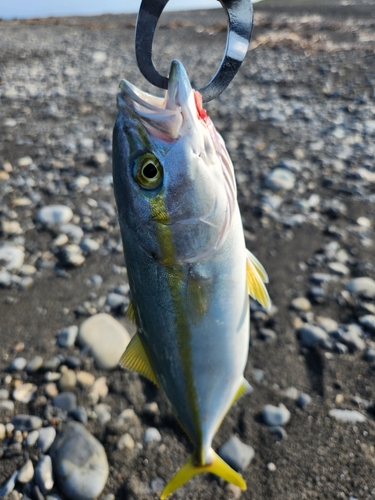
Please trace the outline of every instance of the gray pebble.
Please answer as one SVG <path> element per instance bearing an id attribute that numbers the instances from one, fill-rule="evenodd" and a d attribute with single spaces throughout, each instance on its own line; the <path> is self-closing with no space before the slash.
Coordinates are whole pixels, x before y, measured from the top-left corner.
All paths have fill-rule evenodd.
<path id="1" fill-rule="evenodd" d="M 301 327 L 298 331 L 298 335 L 300 340 L 301 345 L 305 347 L 309 347 L 322 342 L 328 339 L 328 334 L 321 328 L 317 326 L 306 323 L 305 325 Z"/>
<path id="2" fill-rule="evenodd" d="M 36 484 L 40 489 L 43 494 L 45 494 L 52 489 L 54 485 L 54 481 L 52 467 L 52 461 L 50 455 L 43 455 L 40 459 L 35 469 L 35 473 L 34 478 Z"/>
<path id="3" fill-rule="evenodd" d="M 14 417 L 11 422 L 14 426 L 14 428 L 23 431 L 30 431 L 39 429 L 42 427 L 43 423 L 41 418 L 36 416 L 30 415 L 22 415 L 22 414 Z"/>
<path id="4" fill-rule="evenodd" d="M 219 456 L 233 468 L 237 471 L 242 471 L 246 469 L 255 455 L 254 449 L 250 446 L 240 441 L 239 437 L 233 436 L 218 449 Z"/>
<path id="5" fill-rule="evenodd" d="M 366 361 L 373 362 L 375 361 L 375 349 L 371 348 L 368 348 L 365 353 L 364 357 Z"/>
<path id="6" fill-rule="evenodd" d="M 11 400 L 0 400 L 0 410 L 8 412 L 13 413 L 14 409 L 14 402 Z"/>
<path id="7" fill-rule="evenodd" d="M 24 384 L 18 385 L 14 390 L 12 394 L 13 398 L 17 401 L 27 404 L 34 399 L 34 395 L 37 390 L 37 386 L 34 384 L 30 383 L 26 383 Z"/>
<path id="8" fill-rule="evenodd" d="M 328 414 L 338 420 L 346 422 L 357 423 L 365 422 L 366 421 L 366 417 L 362 414 L 359 412 L 355 410 L 331 409 Z"/>
<path id="9" fill-rule="evenodd" d="M 265 374 L 264 370 L 255 368 L 252 371 L 254 377 L 257 382 L 262 383 L 265 379 Z"/>
<path id="10" fill-rule="evenodd" d="M 305 393 L 300 393 L 296 401 L 296 403 L 300 408 L 304 408 L 309 405 L 312 401 L 312 400 L 311 396 Z"/>
<path id="11" fill-rule="evenodd" d="M 108 294 L 107 298 L 106 299 L 106 303 L 112 310 L 116 310 L 122 306 L 126 306 L 129 302 L 127 298 L 120 294 L 111 292 L 113 293 Z"/>
<path id="12" fill-rule="evenodd" d="M 1 271 L 0 274 L 0 287 L 7 288 L 11 286 L 12 282 L 12 276 L 9 272 L 5 271 Z"/>
<path id="13" fill-rule="evenodd" d="M 19 357 L 15 359 L 14 359 L 10 366 L 9 367 L 9 371 L 14 372 L 19 372 L 25 369 L 25 368 L 27 364 L 27 360 L 23 357 Z"/>
<path id="14" fill-rule="evenodd" d="M 349 351 L 353 352 L 358 351 L 364 351 L 366 347 L 366 341 L 362 338 L 363 332 L 359 325 L 353 324 L 343 325 L 336 330 L 331 335 L 340 342 L 348 347 Z"/>
<path id="15" fill-rule="evenodd" d="M 26 445 L 30 447 L 34 446 L 36 443 L 39 437 L 39 432 L 38 430 L 34 430 L 34 431 L 29 432 L 25 440 Z"/>
<path id="16" fill-rule="evenodd" d="M 83 237 L 84 233 L 80 226 L 70 223 L 66 224 L 63 224 L 59 226 L 59 230 L 62 234 L 66 234 L 70 239 L 72 241 L 75 243 L 79 243 Z"/>
<path id="17" fill-rule="evenodd" d="M 80 406 L 69 412 L 69 416 L 78 422 L 83 423 L 81 424 L 86 424 L 88 420 L 88 415 L 87 411 L 84 407 Z"/>
<path id="18" fill-rule="evenodd" d="M 23 248 L 5 243 L 0 249 L 0 262 L 4 262 L 5 270 L 11 272 L 16 272 L 23 266 L 25 254 Z"/>
<path id="19" fill-rule="evenodd" d="M 62 500 L 62 499 L 58 494 L 54 493 L 50 494 L 45 497 L 45 500 Z"/>
<path id="20" fill-rule="evenodd" d="M 275 341 L 277 338 L 277 334 L 273 330 L 266 328 L 261 328 L 258 333 L 257 336 L 257 338 L 259 338 L 265 342 L 268 343 Z"/>
<path id="21" fill-rule="evenodd" d="M 64 392 L 53 398 L 52 403 L 55 406 L 67 412 L 69 412 L 73 410 L 77 407 L 77 399 L 75 394 L 71 392 Z"/>
<path id="22" fill-rule="evenodd" d="M 74 325 L 71 325 L 59 331 L 57 335 L 57 342 L 60 347 L 70 347 L 74 345 L 78 332 L 78 326 Z"/>
<path id="23" fill-rule="evenodd" d="M 304 297 L 298 297 L 294 299 L 293 299 L 291 303 L 291 307 L 296 310 L 299 311 L 303 311 L 305 312 L 310 310 L 311 308 L 311 304 L 309 300 Z"/>
<path id="24" fill-rule="evenodd" d="M 41 356 L 37 355 L 36 355 L 28 362 L 25 368 L 26 372 L 30 374 L 36 373 L 42 366 L 43 364 L 43 359 Z"/>
<path id="25" fill-rule="evenodd" d="M 319 326 L 324 329 L 327 333 L 331 333 L 337 329 L 339 325 L 336 321 L 330 318 L 322 317 L 317 317 L 316 320 Z"/>
<path id="26" fill-rule="evenodd" d="M 78 339 L 81 344 L 89 348 L 99 369 L 112 369 L 118 366 L 119 360 L 130 340 L 130 336 L 124 326 L 108 314 L 102 313 L 91 317 L 82 323 L 79 330 Z M 106 341 L 103 343 L 103 332 L 105 332 Z"/>
<path id="27" fill-rule="evenodd" d="M 326 284 L 336 280 L 338 278 L 332 274 L 324 273 L 317 272 L 310 275 L 310 281 L 318 285 Z"/>
<path id="28" fill-rule="evenodd" d="M 49 225 L 57 225 L 67 223 L 73 218 L 73 213 L 69 206 L 61 205 L 48 205 L 50 206 L 45 206 L 39 210 L 37 217 L 38 221 L 44 224 Z"/>
<path id="29" fill-rule="evenodd" d="M 83 251 L 89 253 L 96 251 L 101 247 L 97 241 L 90 238 L 85 238 L 81 241 L 80 246 L 82 250 Z"/>
<path id="30" fill-rule="evenodd" d="M 130 449 L 134 449 L 135 445 L 134 441 L 132 437 L 129 433 L 126 433 L 120 437 L 117 442 L 117 447 L 120 451 L 121 450 L 125 448 Z"/>
<path id="31" fill-rule="evenodd" d="M 48 360 L 44 361 L 43 368 L 46 372 L 47 371 L 55 372 L 60 365 L 61 364 L 61 360 L 60 357 L 56 356 L 54 356 L 54 357 Z"/>
<path id="32" fill-rule="evenodd" d="M 273 427 L 269 427 L 269 431 L 271 434 L 276 436 L 279 440 L 283 440 L 287 439 L 287 434 L 284 428 L 280 426 L 271 426 Z"/>
<path id="33" fill-rule="evenodd" d="M 165 484 L 165 482 L 162 478 L 158 477 L 154 479 L 153 479 L 150 484 L 152 491 L 156 492 L 157 493 L 161 493 L 164 488 Z"/>
<path id="34" fill-rule="evenodd" d="M 99 275 L 94 275 L 88 280 L 87 284 L 90 284 L 95 286 L 99 288 L 102 284 L 103 282 L 103 278 Z"/>
<path id="35" fill-rule="evenodd" d="M 366 316 L 361 316 L 359 319 L 360 324 L 365 328 L 370 331 L 370 332 L 375 333 L 375 315 L 364 315 Z"/>
<path id="36" fill-rule="evenodd" d="M 265 405 L 262 413 L 264 422 L 269 426 L 281 426 L 287 424 L 289 421 L 291 416 L 289 410 L 285 406 L 280 404 L 278 407 L 271 405 Z"/>
<path id="37" fill-rule="evenodd" d="M 144 434 L 144 441 L 147 443 L 156 442 L 160 442 L 162 438 L 160 433 L 159 430 L 153 427 L 148 427 L 150 428 L 147 428 Z"/>
<path id="38" fill-rule="evenodd" d="M 329 270 L 333 273 L 342 276 L 346 276 L 350 274 L 350 272 L 349 268 L 342 263 L 338 262 L 332 262 L 328 264 L 328 266 Z"/>
<path id="39" fill-rule="evenodd" d="M 95 412 L 98 417 L 99 422 L 103 425 L 111 420 L 111 409 L 109 405 L 102 403 L 94 406 L 94 410 Z"/>
<path id="40" fill-rule="evenodd" d="M 13 490 L 15 486 L 17 477 L 18 475 L 18 471 L 15 471 L 12 475 L 7 481 L 3 487 L 0 491 L 0 498 L 2 498 L 10 494 Z"/>
<path id="41" fill-rule="evenodd" d="M 360 277 L 352 280 L 348 282 L 345 288 L 350 293 L 354 295 L 359 295 L 371 299 L 375 298 L 375 281 L 368 277 Z"/>
<path id="42" fill-rule="evenodd" d="M 73 370 L 67 369 L 67 370 L 63 372 L 59 381 L 59 387 L 61 391 L 66 391 L 75 387 L 76 383 L 76 374 Z"/>
<path id="43" fill-rule="evenodd" d="M 9 398 L 9 390 L 5 389 L 0 389 L 0 400 L 5 400 Z"/>
<path id="44" fill-rule="evenodd" d="M 348 347 L 344 344 L 340 342 L 336 342 L 334 345 L 334 349 L 340 354 L 347 354 L 349 351 Z"/>
<path id="45" fill-rule="evenodd" d="M 269 189 L 276 192 L 279 191 L 290 190 L 294 188 L 295 182 L 295 176 L 290 170 L 283 168 L 277 168 L 270 172 L 266 177 L 264 181 L 264 186 Z"/>
<path id="46" fill-rule="evenodd" d="M 87 431 L 83 425 L 76 422 L 69 422 L 57 436 L 50 452 L 52 458 L 57 480 L 60 486 L 62 493 L 70 500 L 91 500 L 97 497 L 102 491 L 106 483 L 109 470 L 107 458 L 103 447 L 99 441 Z"/>
<path id="47" fill-rule="evenodd" d="M 18 474 L 17 481 L 21 483 L 25 484 L 32 480 L 32 479 L 34 475 L 34 468 L 31 460 L 29 458 L 19 471 Z"/>
<path id="48" fill-rule="evenodd" d="M 43 453 L 47 453 L 53 443 L 56 436 L 56 432 L 55 428 L 51 427 L 44 427 L 46 428 L 41 428 L 39 431 L 39 435 L 37 443 L 38 448 L 40 448 L 42 452 Z"/>

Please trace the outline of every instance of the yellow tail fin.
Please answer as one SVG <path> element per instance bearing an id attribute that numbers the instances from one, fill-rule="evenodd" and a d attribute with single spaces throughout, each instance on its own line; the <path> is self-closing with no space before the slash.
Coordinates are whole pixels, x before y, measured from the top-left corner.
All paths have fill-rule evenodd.
<path id="1" fill-rule="evenodd" d="M 234 470 L 212 450 L 211 451 L 213 458 L 212 463 L 202 466 L 194 464 L 194 455 L 190 456 L 186 463 L 182 466 L 167 484 L 161 494 L 160 499 L 163 500 L 169 495 L 175 491 L 191 478 L 200 473 L 211 473 L 221 477 L 225 480 L 239 487 L 243 490 L 246 490 L 246 484 L 241 475 Z"/>

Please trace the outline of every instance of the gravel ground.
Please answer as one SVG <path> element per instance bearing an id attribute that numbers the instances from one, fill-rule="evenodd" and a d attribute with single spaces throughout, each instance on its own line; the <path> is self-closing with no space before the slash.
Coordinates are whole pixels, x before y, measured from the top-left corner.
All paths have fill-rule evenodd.
<path id="1" fill-rule="evenodd" d="M 248 246 L 261 261 L 270 275 L 269 291 L 275 307 L 269 314 L 252 302 L 252 338 L 246 376 L 255 390 L 236 404 L 225 419 L 214 441 L 215 450 L 235 435 L 251 449 L 232 439 L 226 450 L 247 482 L 248 490 L 242 494 L 210 475 L 197 476 L 172 497 L 193 500 L 239 498 L 255 500 L 348 499 L 375 500 L 375 388 L 375 233 L 375 17 L 372 2 L 301 2 L 284 0 L 256 5 L 255 26 L 250 52 L 234 82 L 219 99 L 207 105 L 208 112 L 225 140 L 236 169 L 239 197 Z M 64 450 L 83 474 L 87 464 L 98 471 L 85 498 L 142 500 L 154 497 L 192 450 L 158 389 L 137 375 L 114 367 L 112 345 L 116 357 L 130 337 L 134 330 L 125 316 L 129 295 L 111 182 L 111 134 L 116 114 L 115 101 L 119 80 L 124 77 L 145 90 L 153 91 L 138 72 L 133 52 L 134 15 L 0 22 L 0 262 L 0 487 L 8 499 L 83 499 L 85 484 L 68 476 L 73 493 L 60 481 Z M 225 43 L 225 20 L 222 11 L 166 14 L 155 40 L 154 61 L 165 72 L 172 57 L 182 60 L 198 88 L 210 79 L 219 63 Z"/>

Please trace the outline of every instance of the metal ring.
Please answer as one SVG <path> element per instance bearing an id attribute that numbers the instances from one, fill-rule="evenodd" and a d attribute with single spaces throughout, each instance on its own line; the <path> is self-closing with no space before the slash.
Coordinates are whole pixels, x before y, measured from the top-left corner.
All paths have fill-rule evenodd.
<path id="1" fill-rule="evenodd" d="M 219 96 L 226 88 L 232 80 L 240 67 L 249 46 L 253 25 L 253 9 L 251 0 L 219 0 L 228 15 L 228 30 L 226 48 L 219 69 L 207 85 L 198 90 L 202 95 L 203 102 L 207 102 Z M 152 60 L 152 44 L 157 24 L 161 14 L 169 0 L 142 0 L 136 23 L 135 48 L 138 66 L 142 74 L 149 82 L 158 87 L 164 89 L 168 89 L 168 78 L 160 74 L 156 69 Z"/>

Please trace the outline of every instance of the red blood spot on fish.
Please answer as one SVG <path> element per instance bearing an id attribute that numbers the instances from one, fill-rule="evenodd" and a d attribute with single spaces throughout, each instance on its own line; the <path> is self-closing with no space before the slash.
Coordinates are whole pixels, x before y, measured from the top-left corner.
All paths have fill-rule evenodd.
<path id="1" fill-rule="evenodd" d="M 205 121 L 208 119 L 208 115 L 206 111 L 203 107 L 202 99 L 202 95 L 197 91 L 194 90 L 194 94 L 195 102 L 197 110 L 198 117 L 202 120 Z"/>

